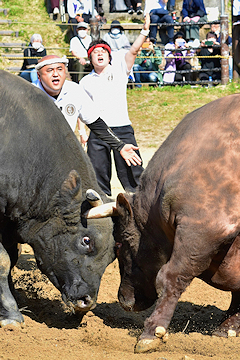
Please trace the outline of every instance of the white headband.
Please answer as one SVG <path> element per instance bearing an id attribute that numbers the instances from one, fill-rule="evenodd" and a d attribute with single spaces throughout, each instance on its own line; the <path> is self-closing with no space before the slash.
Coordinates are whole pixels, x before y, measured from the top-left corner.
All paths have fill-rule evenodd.
<path id="1" fill-rule="evenodd" d="M 36 66 L 35 64 L 35 69 L 38 70 L 47 65 L 49 65 L 57 63 L 63 63 L 67 65 L 69 61 L 66 57 L 65 55 L 61 58 L 55 58 L 47 59 L 41 62 L 39 62 Z"/>

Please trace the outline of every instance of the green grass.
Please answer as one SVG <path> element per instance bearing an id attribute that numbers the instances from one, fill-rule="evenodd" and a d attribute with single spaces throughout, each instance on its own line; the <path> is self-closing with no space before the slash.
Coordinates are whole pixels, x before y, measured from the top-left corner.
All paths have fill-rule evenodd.
<path id="1" fill-rule="evenodd" d="M 140 147 L 158 147 L 181 120 L 185 115 L 202 106 L 218 98 L 239 92 L 240 90 L 240 83 L 231 83 L 225 86 L 220 85 L 212 88 L 204 88 L 200 87 L 196 88 L 191 88 L 188 86 L 180 87 L 167 87 L 155 89 L 153 90 L 147 87 L 144 87 L 140 89 L 130 89 L 127 91 L 129 115 L 133 125 L 138 143 Z"/>

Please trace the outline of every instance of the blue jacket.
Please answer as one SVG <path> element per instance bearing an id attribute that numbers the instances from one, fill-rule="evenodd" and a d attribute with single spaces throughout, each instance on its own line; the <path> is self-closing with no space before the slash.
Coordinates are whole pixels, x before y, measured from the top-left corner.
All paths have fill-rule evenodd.
<path id="1" fill-rule="evenodd" d="M 182 13 L 184 19 L 187 16 L 191 18 L 195 16 L 199 16 L 202 17 L 207 14 L 206 13 L 205 7 L 203 1 L 204 0 L 183 0 L 183 4 Z"/>

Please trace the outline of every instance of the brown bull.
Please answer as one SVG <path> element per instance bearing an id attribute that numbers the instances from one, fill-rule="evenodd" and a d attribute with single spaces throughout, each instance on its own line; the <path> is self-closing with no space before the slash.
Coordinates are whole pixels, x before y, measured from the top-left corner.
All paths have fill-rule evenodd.
<path id="1" fill-rule="evenodd" d="M 145 322 L 144 330 L 136 346 L 135 352 L 143 352 L 154 349 L 159 345 L 160 339 L 164 337 L 180 297 L 194 277 L 198 277 L 216 288 L 232 292 L 232 300 L 225 320 L 214 333 L 219 336 L 240 335 L 240 213 L 239 209 L 240 199 L 240 95 L 232 95 L 212 102 L 189 114 L 184 118 L 154 155 L 143 174 L 135 195 L 131 196 L 118 194 L 116 207 L 119 215 L 114 230 L 121 276 L 121 282 L 119 290 L 119 300 L 124 309 L 131 311 L 139 311 L 148 308 L 157 300 L 155 309 L 152 314 Z"/>

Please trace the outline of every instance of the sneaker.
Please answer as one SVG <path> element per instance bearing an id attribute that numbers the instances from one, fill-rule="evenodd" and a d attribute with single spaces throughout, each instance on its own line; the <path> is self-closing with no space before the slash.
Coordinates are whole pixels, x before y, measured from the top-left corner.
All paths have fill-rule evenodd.
<path id="1" fill-rule="evenodd" d="M 138 15 L 142 15 L 143 13 L 143 9 L 142 11 L 141 6 L 138 6 L 136 9 L 137 16 Z"/>
<path id="2" fill-rule="evenodd" d="M 53 14 L 55 15 L 59 14 L 59 10 L 56 6 L 53 10 Z"/>
<path id="3" fill-rule="evenodd" d="M 128 10 L 128 14 L 133 15 L 134 13 L 134 11 L 132 7 L 131 6 Z"/>

